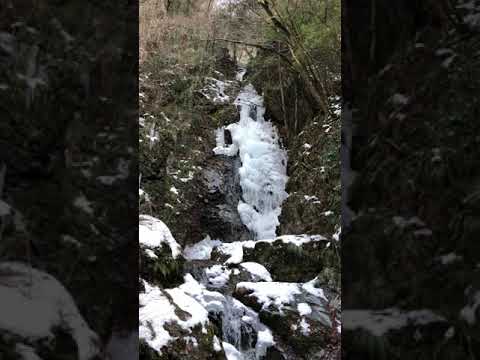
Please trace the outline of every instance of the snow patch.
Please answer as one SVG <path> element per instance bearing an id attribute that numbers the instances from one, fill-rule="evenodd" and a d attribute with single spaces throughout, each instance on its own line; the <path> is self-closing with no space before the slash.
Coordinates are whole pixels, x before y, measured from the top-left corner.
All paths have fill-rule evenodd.
<path id="1" fill-rule="evenodd" d="M 271 274 L 269 272 L 264 266 L 258 263 L 254 262 L 244 262 L 239 265 L 242 267 L 252 274 L 253 275 L 264 281 L 271 282 L 272 280 Z"/>
<path id="2" fill-rule="evenodd" d="M 312 312 L 311 306 L 306 303 L 300 303 L 298 304 L 297 305 L 297 309 L 300 315 L 303 316 L 310 315 Z"/>
<path id="3" fill-rule="evenodd" d="M 236 287 L 252 291 L 251 295 L 257 298 L 263 309 L 267 309 L 270 305 L 274 305 L 281 312 L 285 304 L 292 304 L 295 300 L 294 296 L 302 294 L 301 293 L 298 283 L 272 282 L 263 282 L 259 283 L 247 282 L 239 282 Z"/>
<path id="4" fill-rule="evenodd" d="M 148 248 L 154 249 L 160 247 L 164 243 L 170 247 L 173 259 L 177 257 L 181 254 L 181 248 L 172 235 L 168 227 L 160 220 L 151 216 L 145 215 L 140 215 L 139 220 L 139 240 L 141 244 Z"/>

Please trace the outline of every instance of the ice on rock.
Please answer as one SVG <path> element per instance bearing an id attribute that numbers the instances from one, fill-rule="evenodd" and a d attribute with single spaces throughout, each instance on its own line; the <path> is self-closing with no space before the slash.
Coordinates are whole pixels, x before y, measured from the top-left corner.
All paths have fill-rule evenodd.
<path id="1" fill-rule="evenodd" d="M 11 212 L 11 207 L 5 202 L 1 200 L 0 201 L 0 216 L 6 216 L 10 214 Z"/>
<path id="2" fill-rule="evenodd" d="M 210 260 L 212 249 L 222 244 L 222 242 L 218 240 L 212 240 L 209 235 L 206 238 L 199 242 L 191 246 L 185 247 L 183 254 L 185 259 L 192 260 Z"/>
<path id="3" fill-rule="evenodd" d="M 227 360 L 244 360 L 244 358 L 242 354 L 232 345 L 226 342 L 223 342 L 223 345 L 225 353 Z"/>
<path id="4" fill-rule="evenodd" d="M 185 283 L 180 286 L 177 289 L 181 291 L 196 300 L 200 304 L 209 312 L 219 312 L 223 310 L 223 305 L 226 301 L 225 296 L 218 292 L 206 290 L 205 286 L 199 283 L 189 274 L 187 274 L 184 279 Z"/>
<path id="5" fill-rule="evenodd" d="M 239 201 L 238 210 L 243 223 L 255 234 L 256 239 L 275 238 L 278 224 L 278 217 L 281 212 L 281 205 L 288 195 L 285 191 L 285 186 L 288 179 L 286 175 L 286 168 L 287 158 L 285 150 L 281 148 L 277 131 L 271 122 L 265 121 L 264 116 L 265 110 L 262 97 L 258 95 L 250 83 L 241 92 L 235 101 L 236 105 L 240 107 L 240 120 L 226 127 L 232 135 L 232 145 L 225 145 L 224 128 L 217 130 L 217 147 L 213 150 L 217 154 L 221 154 L 230 156 L 239 155 L 242 165 L 239 171 L 243 202 Z"/>
<path id="6" fill-rule="evenodd" d="M 242 68 L 237 72 L 236 76 L 236 80 L 241 82 L 242 80 L 243 82 L 244 75 L 245 75 L 247 71 L 246 68 Z"/>

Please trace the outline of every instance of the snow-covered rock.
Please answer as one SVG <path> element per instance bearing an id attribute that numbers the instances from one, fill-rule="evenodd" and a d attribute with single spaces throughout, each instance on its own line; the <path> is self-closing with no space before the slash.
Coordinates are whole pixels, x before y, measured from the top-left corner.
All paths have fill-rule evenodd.
<path id="1" fill-rule="evenodd" d="M 47 348 L 55 345 L 56 332 L 60 329 L 70 335 L 77 347 L 77 360 L 91 360 L 100 353 L 99 337 L 93 332 L 83 318 L 70 294 L 55 278 L 48 274 L 22 263 L 14 262 L 0 263 L 0 296 L 2 303 L 0 310 L 0 333 L 9 334 L 20 339 L 17 349 L 24 357 L 27 353 L 34 359 L 41 359 L 36 351 L 36 346 L 43 341 L 47 344 Z M 51 347 L 48 351 L 55 352 L 55 348 Z"/>
<path id="2" fill-rule="evenodd" d="M 175 258 L 181 254 L 181 246 L 176 242 L 169 229 L 162 221 L 151 216 L 145 215 L 140 215 L 139 222 L 139 240 L 141 245 L 152 250 L 160 248 L 164 244 L 168 245 L 171 251 L 172 257 Z"/>

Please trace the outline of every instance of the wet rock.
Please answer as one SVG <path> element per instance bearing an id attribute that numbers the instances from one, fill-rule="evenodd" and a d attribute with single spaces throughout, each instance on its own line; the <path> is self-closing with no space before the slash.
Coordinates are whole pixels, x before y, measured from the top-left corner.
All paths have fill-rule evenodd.
<path id="1" fill-rule="evenodd" d="M 241 190 L 239 181 L 238 170 L 240 166 L 240 160 L 235 157 L 229 157 L 224 156 L 211 159 L 203 173 L 202 182 L 202 187 L 209 190 L 203 195 L 208 202 L 208 206 L 203 206 L 200 211 L 197 231 L 210 235 L 213 238 L 219 238 L 231 241 L 242 241 L 250 238 L 250 233 L 241 220 L 237 210 L 238 203 L 241 198 Z"/>

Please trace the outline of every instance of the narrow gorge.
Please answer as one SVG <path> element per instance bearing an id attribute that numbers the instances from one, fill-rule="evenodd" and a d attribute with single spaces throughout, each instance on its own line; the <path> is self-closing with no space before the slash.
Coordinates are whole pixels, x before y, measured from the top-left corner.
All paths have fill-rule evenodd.
<path id="1" fill-rule="evenodd" d="M 180 202 L 183 190 L 190 193 L 194 187 L 201 204 L 203 214 L 208 214 L 208 221 L 201 219 L 206 236 L 196 241 L 189 239 L 181 245 L 163 220 L 150 215 L 140 215 L 141 262 L 146 274 L 141 280 L 143 291 L 140 295 L 140 333 L 144 358 L 181 358 L 187 355 L 196 359 L 325 359 L 338 357 L 340 329 L 340 295 L 338 287 L 330 273 L 337 260 L 335 251 L 338 234 L 277 234 L 282 204 L 287 198 L 287 154 L 274 124 L 266 120 L 263 99 L 248 80 L 242 81 L 245 70 L 239 69 L 235 80 L 206 78 L 204 87 L 199 92 L 204 101 L 223 108 L 230 108 L 232 118 L 225 118 L 225 124 L 216 128 L 210 127 L 208 136 L 214 145 L 206 155 L 205 165 L 195 168 L 190 178 L 173 174 L 186 187 L 169 186 L 169 193 Z M 153 147 L 159 146 L 153 123 L 144 119 L 143 128 L 145 136 L 141 138 Z M 142 201 L 147 204 L 152 201 L 148 188 L 154 184 L 147 182 L 144 188 L 140 182 Z M 175 274 L 175 287 L 165 288 L 159 279 Z M 189 227 L 195 220 L 194 212 L 179 219 L 184 227 Z M 187 230 L 185 234 L 196 234 Z"/>

